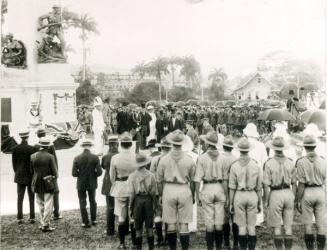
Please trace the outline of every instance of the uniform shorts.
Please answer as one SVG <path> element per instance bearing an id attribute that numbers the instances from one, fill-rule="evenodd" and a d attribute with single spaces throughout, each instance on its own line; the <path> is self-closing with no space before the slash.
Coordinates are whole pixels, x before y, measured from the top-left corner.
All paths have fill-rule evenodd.
<path id="1" fill-rule="evenodd" d="M 235 210 L 234 222 L 239 226 L 255 226 L 256 224 L 257 215 L 258 209 L 257 205 L 258 201 L 258 197 L 255 191 L 236 191 L 234 198 L 234 212 Z"/>
<path id="2" fill-rule="evenodd" d="M 203 189 L 200 195 L 200 199 L 201 199 L 204 216 L 205 224 L 206 226 L 223 225 L 224 221 L 224 213 L 225 215 L 224 207 L 226 199 L 224 192 L 224 190 L 222 184 L 218 183 L 215 183 L 211 184 L 205 184 L 203 185 Z"/>
<path id="3" fill-rule="evenodd" d="M 143 224 L 144 222 L 146 228 L 153 228 L 154 214 L 154 210 L 153 208 L 154 206 L 152 197 L 148 195 L 143 195 L 145 196 L 136 196 L 134 200 L 133 209 L 133 215 L 135 227 L 136 230 L 140 230 L 143 228 Z"/>
<path id="4" fill-rule="evenodd" d="M 293 193 L 291 189 L 283 189 L 281 190 L 275 190 L 271 191 L 270 197 L 269 200 L 268 213 L 267 220 L 268 226 L 273 227 L 279 227 L 283 225 L 286 226 L 292 226 L 293 222 L 294 204 L 294 200 L 295 198 Z"/>
<path id="5" fill-rule="evenodd" d="M 114 205 L 115 203 L 114 210 L 114 214 L 119 217 L 119 221 L 122 222 L 127 218 L 127 214 L 129 202 L 129 198 L 127 197 L 115 197 L 115 200 Z"/>
<path id="6" fill-rule="evenodd" d="M 321 187 L 306 187 L 304 193 L 302 200 L 302 212 L 301 217 L 303 225 L 304 224 L 312 224 L 312 215 L 316 216 L 315 217 L 316 223 L 319 226 L 325 226 L 326 222 L 326 197 L 325 190 Z"/>
<path id="7" fill-rule="evenodd" d="M 174 224 L 178 222 L 181 223 L 188 223 L 192 222 L 193 211 L 193 207 L 192 194 L 190 188 L 187 184 L 179 184 L 165 183 L 164 185 L 162 201 L 163 209 L 163 222 L 170 224 Z"/>

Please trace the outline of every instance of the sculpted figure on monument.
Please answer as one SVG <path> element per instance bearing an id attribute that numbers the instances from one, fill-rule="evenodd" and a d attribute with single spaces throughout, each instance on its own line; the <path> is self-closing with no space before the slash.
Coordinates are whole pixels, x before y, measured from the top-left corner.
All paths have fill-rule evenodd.
<path id="1" fill-rule="evenodd" d="M 2 52 L 2 56 L 1 61 L 2 59 L 2 64 L 6 66 L 6 67 L 10 67 L 25 68 L 26 66 L 26 50 L 24 45 L 21 41 L 14 39 L 13 35 L 10 32 L 5 38 L 3 44 Z"/>
<path id="2" fill-rule="evenodd" d="M 38 31 L 45 31 L 45 35 L 41 42 L 39 48 L 38 47 L 39 53 L 39 63 L 64 62 L 66 62 L 65 47 L 65 42 L 63 28 L 63 20 L 61 10 L 61 6 L 57 5 L 53 5 L 53 11 L 47 14 L 43 15 L 39 17 L 39 26 Z M 54 41 L 58 40 L 59 42 Z"/>

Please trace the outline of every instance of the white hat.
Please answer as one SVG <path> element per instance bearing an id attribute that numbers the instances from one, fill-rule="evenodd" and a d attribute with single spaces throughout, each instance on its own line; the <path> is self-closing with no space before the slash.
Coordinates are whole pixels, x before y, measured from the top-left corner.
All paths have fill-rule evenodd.
<path id="1" fill-rule="evenodd" d="M 98 96 L 96 97 L 95 98 L 94 103 L 94 107 L 98 106 L 102 106 L 103 104 L 102 99 Z"/>
<path id="2" fill-rule="evenodd" d="M 148 110 L 153 109 L 155 108 L 151 105 L 150 104 L 147 108 Z"/>
<path id="3" fill-rule="evenodd" d="M 248 137 L 260 138 L 259 137 L 259 133 L 257 132 L 257 128 L 255 124 L 251 123 L 247 124 L 247 125 L 245 129 L 243 129 L 243 133 Z"/>
<path id="4" fill-rule="evenodd" d="M 304 136 L 309 135 L 316 137 L 320 137 L 322 136 L 322 132 L 321 132 L 316 124 L 312 123 L 311 123 L 307 125 L 303 132 Z"/>

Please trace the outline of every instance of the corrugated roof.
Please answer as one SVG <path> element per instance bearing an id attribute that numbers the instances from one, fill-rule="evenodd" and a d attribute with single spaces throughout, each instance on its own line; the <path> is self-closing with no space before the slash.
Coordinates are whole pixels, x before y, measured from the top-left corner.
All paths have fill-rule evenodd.
<path id="1" fill-rule="evenodd" d="M 265 80 L 266 80 L 268 84 L 269 84 L 273 87 L 274 85 L 266 78 L 261 74 L 261 73 L 257 72 L 252 76 L 243 84 L 239 87 L 234 90 L 233 92 L 237 91 L 243 88 L 251 82 L 255 77 L 259 76 Z"/>

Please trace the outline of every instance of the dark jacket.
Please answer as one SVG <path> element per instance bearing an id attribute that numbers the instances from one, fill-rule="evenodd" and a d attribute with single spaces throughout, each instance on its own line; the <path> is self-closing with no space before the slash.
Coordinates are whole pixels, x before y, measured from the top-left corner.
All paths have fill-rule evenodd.
<path id="1" fill-rule="evenodd" d="M 157 142 L 160 142 L 161 139 L 168 134 L 168 127 L 169 121 L 167 117 L 165 117 L 159 116 L 157 120 L 156 121 L 156 128 L 157 138 Z M 167 130 L 164 129 L 166 126 Z"/>
<path id="2" fill-rule="evenodd" d="M 32 190 L 36 193 L 52 193 L 56 190 L 48 190 L 46 187 L 45 182 L 42 178 L 51 175 L 55 177 L 53 178 L 58 178 L 57 167 L 55 161 L 54 156 L 48 153 L 46 149 L 41 149 L 39 152 L 35 153 L 31 156 L 31 164 L 34 172 L 32 182 Z"/>
<path id="3" fill-rule="evenodd" d="M 29 145 L 28 145 L 27 141 L 22 141 L 22 143 L 14 147 L 12 153 L 12 161 L 13 169 L 15 173 L 14 181 L 19 184 L 24 184 L 29 185 L 32 183 L 32 179 L 33 173 L 31 166 L 31 155 L 37 151 L 33 146 Z"/>
<path id="4" fill-rule="evenodd" d="M 173 121 L 171 117 L 169 120 L 168 128 L 169 132 L 172 132 L 178 129 L 182 131 L 185 129 L 185 125 L 184 121 L 176 118 L 175 123 L 173 126 Z"/>
<path id="5" fill-rule="evenodd" d="M 104 195 L 108 195 L 110 194 L 110 190 L 112 185 L 109 174 L 110 166 L 112 156 L 113 156 L 118 153 L 118 150 L 116 149 L 112 151 L 109 151 L 106 155 L 102 157 L 101 166 L 105 171 L 102 187 L 101 193 Z"/>
<path id="6" fill-rule="evenodd" d="M 77 178 L 77 189 L 80 190 L 93 190 L 97 188 L 97 178 L 102 175 L 102 170 L 100 164 L 99 157 L 91 153 L 88 149 L 85 149 L 81 154 L 76 157 L 75 158 L 73 162 L 72 176 Z"/>

